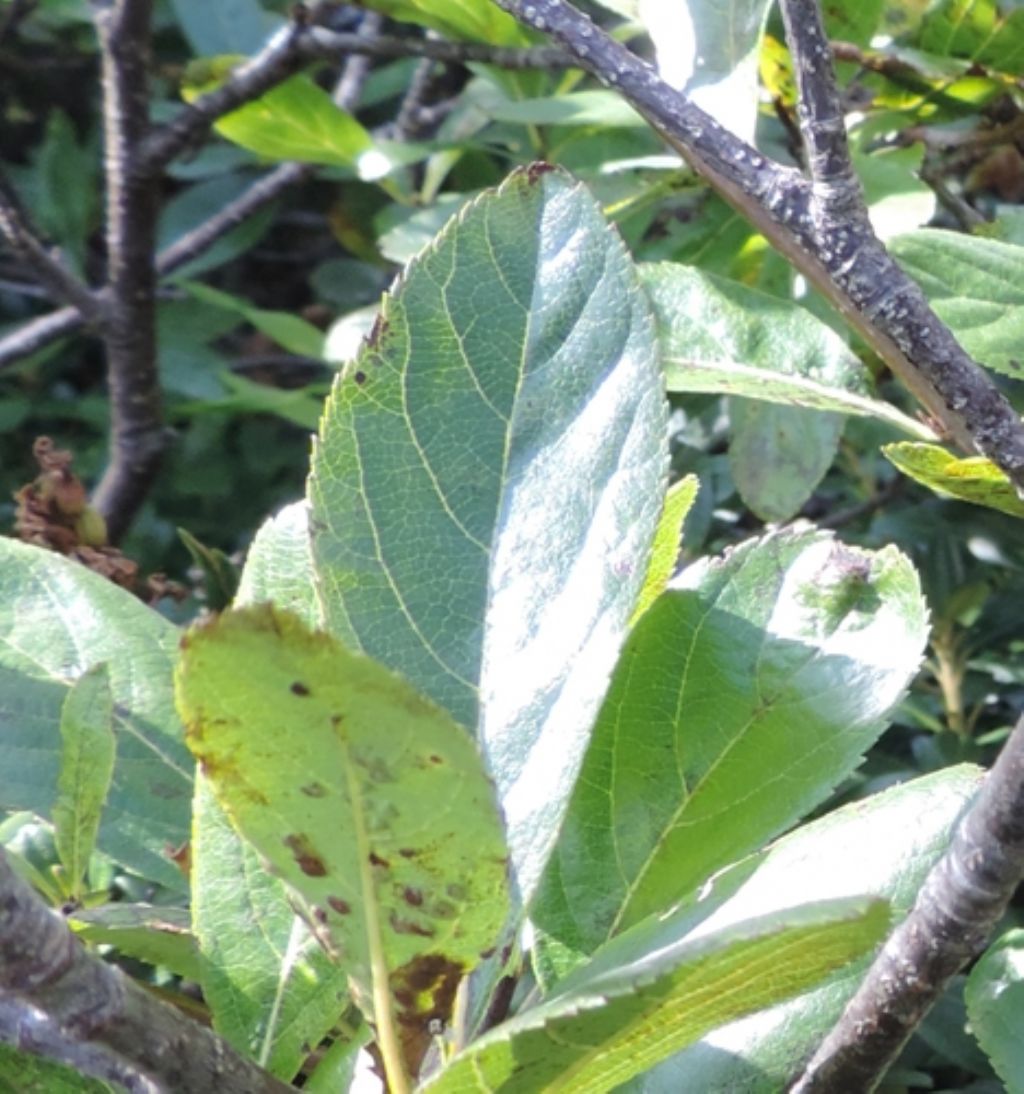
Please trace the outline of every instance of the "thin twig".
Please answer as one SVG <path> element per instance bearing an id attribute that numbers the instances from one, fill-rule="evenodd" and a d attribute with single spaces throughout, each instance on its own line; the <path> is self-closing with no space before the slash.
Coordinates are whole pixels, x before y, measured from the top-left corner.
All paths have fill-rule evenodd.
<path id="1" fill-rule="evenodd" d="M 0 340 L 0 368 L 11 366 L 80 329 L 84 323 L 81 313 L 74 307 L 65 307 L 29 321 Z"/>
<path id="2" fill-rule="evenodd" d="M 362 95 L 362 91 L 371 69 L 371 57 L 365 53 L 350 51 L 346 56 L 342 71 L 332 92 L 332 99 L 340 108 L 349 112 L 354 111 Z M 378 12 L 368 11 L 363 16 L 356 32 L 357 38 L 368 41 L 377 38 L 384 19 Z"/>
<path id="3" fill-rule="evenodd" d="M 900 1050 L 957 972 L 984 947 L 1024 875 L 1024 717 L 1017 724 L 966 816 L 962 820 L 949 848 L 929 874 L 911 912 L 886 943 L 836 1025 L 792 1088 L 789 1094 L 844 1094 L 873 1091 Z"/>
<path id="4" fill-rule="evenodd" d="M 572 63 L 565 52 L 549 47 L 507 48 L 420 38 L 403 38 L 336 32 L 309 22 L 292 22 L 273 37 L 266 47 L 239 67 L 216 89 L 198 97 L 171 122 L 153 132 L 142 153 L 141 163 L 145 170 L 153 172 L 165 166 L 185 149 L 203 138 L 217 119 L 262 95 L 312 61 L 336 59 L 354 54 L 381 59 L 420 57 L 452 64 L 481 62 L 512 69 L 569 67 Z"/>
<path id="5" fill-rule="evenodd" d="M 157 363 L 155 324 L 156 274 L 154 264 L 158 196 L 151 177 L 139 168 L 139 149 L 149 130 L 148 78 L 152 0 L 93 0 L 93 14 L 99 38 L 102 62 L 109 304 L 104 336 L 111 415 L 110 461 L 93 497 L 93 505 L 105 520 L 111 540 L 116 542 L 129 525 L 157 473 L 169 437 L 162 422 L 162 398 Z"/>
<path id="6" fill-rule="evenodd" d="M 851 222 L 820 217 L 822 206 L 815 202 L 811 183 L 794 170 L 772 162 L 725 129 L 660 78 L 652 68 L 595 26 L 587 17 L 562 0 L 494 0 L 500 6 L 531 27 L 548 33 L 600 80 L 620 92 L 717 191 L 759 229 L 777 249 L 821 291 L 963 448 L 988 456 L 1024 494 L 1024 424 L 983 370 L 970 358 L 930 308 L 920 288 L 894 263 L 864 217 Z"/>
<path id="7" fill-rule="evenodd" d="M 241 195 L 196 227 L 178 238 L 158 254 L 155 267 L 160 275 L 170 274 L 206 251 L 221 238 L 257 212 L 277 199 L 281 193 L 312 175 L 315 169 L 309 165 L 290 162 L 281 165 L 252 183 Z"/>
<path id="8" fill-rule="evenodd" d="M 39 283 L 49 290 L 53 297 L 71 304 L 84 316 L 94 323 L 102 319 L 100 298 L 48 251 L 31 225 L 14 192 L 5 178 L 0 173 L 0 231 L 12 249 L 35 275 Z"/>
<path id="9" fill-rule="evenodd" d="M 0 1042 L 62 1061 L 84 1073 L 145 1094 L 174 1091 L 183 1094 L 279 1094 L 293 1090 L 236 1053 L 226 1042 L 129 979 L 116 968 L 88 952 L 74 936 L 61 916 L 49 909 L 11 867 L 5 853 L 0 848 Z"/>

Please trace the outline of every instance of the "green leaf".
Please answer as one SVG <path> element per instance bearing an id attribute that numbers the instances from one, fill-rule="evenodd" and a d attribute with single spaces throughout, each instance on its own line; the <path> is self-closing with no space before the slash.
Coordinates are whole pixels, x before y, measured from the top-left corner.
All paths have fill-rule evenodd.
<path id="1" fill-rule="evenodd" d="M 237 297 L 197 282 L 180 282 L 181 286 L 192 297 L 241 316 L 284 349 L 298 355 L 318 359 L 323 357 L 325 333 L 293 313 L 256 308 Z"/>
<path id="2" fill-rule="evenodd" d="M 670 486 L 655 534 L 648 571 L 632 619 L 633 625 L 662 593 L 674 571 L 678 561 L 684 522 L 696 498 L 699 488 L 699 481 L 695 475 L 689 475 Z"/>
<path id="3" fill-rule="evenodd" d="M 205 0 L 171 0 L 171 5 L 178 22 L 196 55 L 210 55 L 232 53 L 251 54 L 260 49 L 272 32 L 281 22 L 280 17 L 264 10 L 264 6 L 257 0 L 217 0 L 216 4 Z"/>
<path id="4" fill-rule="evenodd" d="M 919 44 L 923 49 L 945 56 L 962 57 L 1013 76 L 1024 75 L 1024 11 L 1015 2 L 1001 3 L 996 0 L 938 0 L 930 5 L 922 21 L 919 33 Z"/>
<path id="5" fill-rule="evenodd" d="M 1020 1022 L 1024 998 L 1024 930 L 1012 929 L 1003 933 L 984 953 L 968 975 L 964 993 L 971 1030 L 990 1059 L 995 1070 L 1006 1085 L 1007 1094 L 1022 1094 L 1024 1090 L 1024 1047 L 1020 1035 Z"/>
<path id="6" fill-rule="evenodd" d="M 56 849 L 65 872 L 68 893 L 78 899 L 82 894 L 82 885 L 95 844 L 101 817 L 114 771 L 116 748 L 113 724 L 113 702 L 106 664 L 99 664 L 84 672 L 71 686 L 61 710 L 60 731 L 62 744 L 56 801 L 52 811 Z"/>
<path id="7" fill-rule="evenodd" d="M 836 414 L 743 399 L 731 399 L 729 406 L 731 437 L 729 445 L 729 465 L 734 482 L 745 504 L 764 521 L 781 523 L 797 515 L 832 464 L 844 426 L 844 418 Z"/>
<path id="8" fill-rule="evenodd" d="M 189 912 L 185 909 L 173 906 L 155 906 L 144 904 L 113 903 L 77 910 L 69 919 L 69 925 L 81 939 L 92 944 L 112 946 L 124 954 L 168 970 L 183 978 L 199 981 L 201 968 L 196 942 L 190 930 Z"/>
<path id="9" fill-rule="evenodd" d="M 826 532 L 795 528 L 740 545 L 723 558 L 690 565 L 641 619 L 626 645 L 596 725 L 575 792 L 531 918 L 546 935 L 547 961 L 564 970 L 615 934 L 697 889 L 715 872 L 765 843 L 825 799 L 885 728 L 888 716 L 919 666 L 927 634 L 927 615 L 916 574 L 907 559 L 892 547 L 875 553 L 841 545 Z"/>
<path id="10" fill-rule="evenodd" d="M 80 274 L 84 268 L 87 239 L 94 226 L 97 209 L 96 189 L 94 182 L 97 161 L 95 148 L 77 143 L 74 125 L 61 109 L 53 109 L 48 113 L 45 138 L 35 159 L 31 209 L 41 226 L 63 250 L 75 271 Z M 68 185 L 68 179 L 76 179 L 77 185 Z"/>
<path id="11" fill-rule="evenodd" d="M 939 446 L 904 442 L 883 446 L 882 452 L 901 472 L 940 495 L 988 507 L 1018 517 L 1024 517 L 1024 503 L 1004 473 L 985 457 L 959 458 Z"/>
<path id="12" fill-rule="evenodd" d="M 672 392 L 701 392 L 742 396 L 782 404 L 877 418 L 918 439 L 934 440 L 934 433 L 892 407 L 867 395 L 864 368 L 838 335 L 804 309 L 788 301 L 752 289 L 728 279 L 672 263 L 642 264 L 638 268 L 653 307 L 665 364 L 667 387 Z"/>
<path id="13" fill-rule="evenodd" d="M 455 39 L 474 40 L 497 46 L 518 46 L 530 44 L 533 39 L 527 30 L 490 0 L 367 0 L 365 7 L 382 13 L 391 19 L 425 26 Z"/>
<path id="14" fill-rule="evenodd" d="M 194 929 L 203 954 L 201 981 L 216 1031 L 281 1078 L 292 1079 L 306 1056 L 336 1022 L 347 1001 L 347 973 L 332 963 L 294 912 L 285 883 L 267 871 L 257 851 L 237 833 L 214 798 L 206 778 L 198 776 L 193 822 L 192 912 Z M 316 616 L 305 501 L 286 507 L 263 524 L 251 546 L 238 589 L 236 605 L 270 601 L 301 616 L 312 627 Z M 236 880 L 231 888 L 223 886 L 225 876 Z"/>
<path id="15" fill-rule="evenodd" d="M 274 516 L 266 520 L 257 533 L 249 550 L 239 583 L 237 604 L 269 602 L 292 611 L 312 626 L 317 625 L 319 613 L 316 600 L 309 540 L 308 507 L 304 500 L 284 507 Z"/>
<path id="16" fill-rule="evenodd" d="M 665 922 L 665 930 L 651 941 L 653 945 L 673 946 L 681 936 L 691 939 L 712 935 L 751 918 L 805 903 L 841 899 L 867 893 L 889 900 L 895 923 L 903 919 L 913 904 L 925 876 L 947 846 L 955 824 L 980 784 L 983 773 L 970 766 L 952 767 L 851 804 L 784 837 L 765 852 L 719 876 L 702 895 Z M 738 1091 L 780 1091 L 786 1089 L 804 1061 L 833 1026 L 859 982 L 869 958 L 831 975 L 819 988 L 720 1029 L 624 1087 L 621 1094 L 676 1094 L 680 1091 L 699 1091 L 703 1094 L 734 1094 Z"/>
<path id="17" fill-rule="evenodd" d="M 950 328 L 967 351 L 985 365 L 993 370 L 1018 379 L 1022 377 L 1021 346 L 1024 341 L 1024 246 L 937 229 L 923 229 L 894 238 L 888 245 L 892 254 L 921 287 L 938 315 Z"/>
<path id="18" fill-rule="evenodd" d="M 272 414 L 308 430 L 315 429 L 322 405 L 322 397 L 325 385 L 311 384 L 295 389 L 284 389 L 261 383 L 224 371 L 221 376 L 222 385 L 229 393 L 218 399 L 206 399 L 190 403 L 181 403 L 176 406 L 177 413 L 198 415 L 230 412 L 236 414 Z"/>
<path id="19" fill-rule="evenodd" d="M 236 592 L 239 576 L 235 567 L 227 555 L 219 549 L 210 547 L 202 543 L 185 528 L 177 528 L 178 535 L 191 556 L 193 563 L 201 572 L 206 595 L 206 605 L 212 611 L 218 611 L 229 605 Z"/>
<path id="20" fill-rule="evenodd" d="M 851 42 L 867 47 L 875 34 L 886 5 L 884 0 L 832 0 L 822 12 L 825 22 L 827 34 L 830 40 L 839 40 Z"/>
<path id="21" fill-rule="evenodd" d="M 557 995 L 520 1014 L 464 1049 L 435 1080 L 423 1085 L 424 1094 L 462 1094 L 500 1090 L 505 1094 L 570 1091 L 574 1094 L 603 1094 L 715 1027 L 797 993 L 874 946 L 884 937 L 888 924 L 888 905 L 879 901 L 849 900 L 789 910 L 738 924 L 695 942 L 686 942 L 666 950 L 645 952 L 634 961 L 588 976 L 585 971 Z"/>
<path id="22" fill-rule="evenodd" d="M 617 92 L 595 89 L 536 98 L 499 100 L 487 103 L 487 112 L 494 120 L 527 125 L 626 127 L 644 128 L 649 125 Z"/>
<path id="23" fill-rule="evenodd" d="M 237 1048 L 282 1079 L 291 1080 L 311 1050 L 328 1033 L 348 1003 L 346 969 L 333 963 L 288 903 L 282 881 L 268 873 L 256 849 L 239 838 L 213 796 L 207 778 L 198 779 L 195 807 L 192 877 L 192 923 L 202 955 L 200 979 L 205 1000 L 212 1012 L 214 1029 Z"/>
<path id="24" fill-rule="evenodd" d="M 683 7 L 675 0 L 648 0 L 638 8 L 642 23 L 655 46 L 659 71 L 667 82 L 686 93 L 693 102 L 742 139 L 752 142 L 758 110 L 758 57 L 766 19 L 772 3 L 768 0 L 691 0 Z"/>
<path id="25" fill-rule="evenodd" d="M 0 1094 L 112 1094 L 114 1088 L 102 1081 L 84 1076 L 77 1072 L 53 1061 L 24 1052 L 20 1052 L 5 1044 L 0 1043 Z"/>
<path id="26" fill-rule="evenodd" d="M 335 382 L 315 449 L 310 487 L 314 564 L 326 625 L 343 640 L 394 668 L 477 734 L 498 787 L 520 892 L 532 890 L 550 848 L 610 670 L 643 583 L 652 539 L 661 510 L 667 461 L 666 411 L 650 319 L 630 258 L 589 194 L 562 173 L 539 165 L 514 173 L 500 189 L 478 198 L 409 266 L 364 347 Z"/>
<path id="27" fill-rule="evenodd" d="M 187 839 L 194 764 L 182 741 L 182 729 L 173 706 L 172 665 L 177 655 L 178 629 L 125 591 L 77 563 L 47 551 L 4 538 L 0 541 L 0 809 L 28 809 L 49 818 L 56 798 L 61 752 L 60 724 L 63 705 L 74 680 L 94 665 L 106 662 L 114 701 L 118 759 L 96 842 L 99 849 L 144 876 L 180 890 L 185 880 L 166 852 Z"/>
<path id="28" fill-rule="evenodd" d="M 348 651 L 328 635 L 309 631 L 297 617 L 265 605 L 230 611 L 188 634 L 177 676 L 178 697 L 190 744 L 218 798 L 242 834 L 286 882 L 318 938 L 342 960 L 364 1003 L 376 984 L 370 970 L 386 969 L 400 1022 L 411 1037 L 426 1037 L 430 1020 L 447 1018 L 456 984 L 494 940 L 507 914 L 504 842 L 492 793 L 471 738 L 444 713 L 376 663 Z"/>
<path id="29" fill-rule="evenodd" d="M 354 167 L 363 155 L 373 149 L 373 142 L 368 132 L 349 114 L 337 106 L 329 94 L 305 75 L 297 75 L 276 86 L 259 98 L 221 118 L 213 127 L 226 139 L 268 159 L 344 167 Z M 223 78 L 209 78 L 213 70 L 208 61 L 206 68 L 190 67 L 181 93 L 188 103 L 219 85 Z"/>

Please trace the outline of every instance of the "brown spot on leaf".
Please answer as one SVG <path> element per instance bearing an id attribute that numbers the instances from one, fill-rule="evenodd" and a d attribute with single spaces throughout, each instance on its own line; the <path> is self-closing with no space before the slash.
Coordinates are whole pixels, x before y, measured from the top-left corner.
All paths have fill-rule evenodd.
<path id="1" fill-rule="evenodd" d="M 527 177 L 530 183 L 536 183 L 538 179 L 547 173 L 554 171 L 555 168 L 550 164 L 542 161 L 535 161 L 526 168 Z"/>
<path id="2" fill-rule="evenodd" d="M 309 877 L 321 877 L 326 876 L 327 870 L 323 861 L 315 851 L 308 837 L 303 834 L 291 834 L 282 841 L 288 847 L 301 871 Z"/>
<path id="3" fill-rule="evenodd" d="M 311 910 L 312 918 L 318 923 L 322 925 L 326 924 L 328 920 L 327 914 L 321 906 L 314 905 Z"/>
<path id="4" fill-rule="evenodd" d="M 314 781 L 305 785 L 300 788 L 301 792 L 305 795 L 312 798 L 324 798 L 327 794 L 327 788 L 318 782 Z"/>
<path id="5" fill-rule="evenodd" d="M 398 853 L 402 857 L 408 859 L 414 858 L 418 855 L 418 851 L 416 849 L 408 848 L 401 848 Z"/>
<path id="6" fill-rule="evenodd" d="M 351 911 L 351 905 L 342 898 L 333 896 L 328 896 L 327 901 L 331 908 L 340 915 L 348 915 Z"/>
<path id="7" fill-rule="evenodd" d="M 387 860 L 379 856 L 374 852 L 371 851 L 368 857 L 371 865 L 379 867 L 388 868 L 390 864 Z"/>
<path id="8" fill-rule="evenodd" d="M 412 906 L 418 907 L 422 905 L 424 899 L 422 891 L 407 885 L 403 891 L 402 895 L 405 902 Z"/>
<path id="9" fill-rule="evenodd" d="M 440 756 L 435 754 L 431 754 L 428 758 L 430 763 L 437 765 L 443 764 L 444 760 Z"/>
<path id="10" fill-rule="evenodd" d="M 436 933 L 434 929 L 409 919 L 402 918 L 392 911 L 389 915 L 389 924 L 394 932 L 401 935 L 410 935 L 427 938 L 432 938 Z"/>
<path id="11" fill-rule="evenodd" d="M 297 696 L 305 697 L 310 695 L 310 690 L 307 685 L 299 681 L 291 683 L 290 689 L 293 694 Z"/>
<path id="12" fill-rule="evenodd" d="M 418 956 L 396 971 L 391 978 L 392 995 L 399 1005 L 398 1019 L 404 1058 L 409 1072 L 416 1073 L 431 1042 L 432 1030 L 447 1023 L 450 1018 L 456 991 L 464 971 L 462 966 L 439 954 L 426 954 Z"/>
<path id="13" fill-rule="evenodd" d="M 356 383 L 361 385 L 365 382 L 366 378 L 366 373 L 360 370 L 355 372 L 353 377 Z"/>
<path id="14" fill-rule="evenodd" d="M 367 338 L 367 345 L 372 348 L 376 348 L 380 341 L 387 332 L 390 325 L 388 321 L 384 319 L 382 314 L 378 312 Z"/>

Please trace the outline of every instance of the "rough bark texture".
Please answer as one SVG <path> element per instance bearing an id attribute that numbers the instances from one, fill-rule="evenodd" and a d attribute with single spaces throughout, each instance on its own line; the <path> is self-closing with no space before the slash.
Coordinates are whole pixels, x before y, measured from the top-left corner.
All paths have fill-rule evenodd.
<path id="1" fill-rule="evenodd" d="M 0 849 L 0 1040 L 18 1049 L 53 1058 L 86 1074 L 144 1094 L 175 1091 L 184 1094 L 281 1094 L 292 1089 L 241 1057 L 214 1033 L 158 999 L 110 965 L 88 953 L 57 913 L 49 909 L 13 870 Z"/>
<path id="2" fill-rule="evenodd" d="M 94 0 L 93 9 L 102 56 L 107 230 L 108 289 L 107 318 L 102 334 L 106 351 L 111 420 L 111 449 L 108 467 L 94 495 L 93 504 L 106 521 L 111 541 L 116 542 L 128 527 L 156 475 L 169 438 L 162 419 L 162 396 L 157 363 L 155 316 L 156 274 L 154 264 L 158 191 L 152 175 L 142 169 L 138 152 L 149 128 L 148 75 L 152 0 Z"/>
<path id="3" fill-rule="evenodd" d="M 755 225 L 835 306 L 963 448 L 987 455 L 1024 493 L 1024 424 L 986 374 L 962 349 L 942 322 L 934 315 L 917 285 L 893 261 L 871 229 L 859 198 L 859 189 L 831 192 L 796 171 L 772 162 L 725 129 L 660 78 L 652 68 L 606 34 L 564 0 L 494 0 L 530 27 L 549 33 L 583 67 L 620 92 L 713 187 Z M 831 143 L 827 135 L 808 150 L 818 172 L 834 169 L 834 125 Z M 813 63 L 817 70 L 827 62 L 817 53 Z M 813 101 L 807 113 L 825 106 Z"/>

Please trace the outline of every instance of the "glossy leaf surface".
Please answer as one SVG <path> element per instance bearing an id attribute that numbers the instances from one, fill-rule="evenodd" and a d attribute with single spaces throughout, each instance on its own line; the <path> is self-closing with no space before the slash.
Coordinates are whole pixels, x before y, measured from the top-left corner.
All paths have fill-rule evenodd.
<path id="1" fill-rule="evenodd" d="M 665 407 L 651 322 L 628 255 L 589 193 L 562 173 L 537 164 L 470 204 L 405 271 L 364 348 L 339 377 L 326 409 L 314 456 L 310 488 L 314 565 L 326 623 L 341 638 L 397 670 L 477 734 L 499 791 L 519 886 L 527 894 L 535 884 L 571 788 L 606 679 L 639 594 L 661 508 L 667 460 Z"/>
<path id="2" fill-rule="evenodd" d="M 760 846 L 823 801 L 885 728 L 887 718 L 920 664 L 927 631 L 927 614 L 916 575 L 907 559 L 891 547 L 875 554 L 839 544 L 827 533 L 807 528 L 788 530 L 740 545 L 725 557 L 689 566 L 639 621 L 620 658 L 532 918 L 562 953 L 558 961 L 563 969 L 627 927 L 678 902 L 718 870 Z"/>

